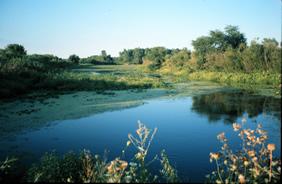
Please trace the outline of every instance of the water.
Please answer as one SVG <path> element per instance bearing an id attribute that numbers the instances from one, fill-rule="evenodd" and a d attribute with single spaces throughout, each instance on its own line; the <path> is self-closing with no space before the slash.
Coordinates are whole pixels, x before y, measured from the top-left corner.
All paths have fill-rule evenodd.
<path id="1" fill-rule="evenodd" d="M 137 120 L 141 121 L 148 127 L 152 129 L 157 127 L 158 131 L 152 143 L 148 159 L 153 158 L 154 155 L 159 154 L 162 149 L 166 150 L 171 162 L 176 168 L 183 181 L 203 181 L 205 175 L 215 169 L 215 166 L 209 162 L 209 153 L 218 151 L 221 145 L 216 137 L 220 132 L 225 132 L 232 148 L 237 149 L 240 143 L 237 134 L 232 130 L 232 122 L 240 122 L 243 117 L 247 117 L 247 122 L 245 126 L 255 128 L 258 122 L 262 122 L 263 128 L 268 131 L 269 141 L 276 144 L 277 148 L 275 152 L 275 156 L 280 156 L 281 140 L 281 116 L 280 99 L 249 94 L 238 91 L 228 92 L 223 91 L 207 94 L 183 97 L 159 98 L 151 100 L 146 100 L 145 104 L 131 108 L 102 113 L 78 119 L 57 121 L 52 122 L 49 126 L 4 138 L 0 139 L 1 151 L 1 156 L 9 154 L 19 155 L 28 160 L 32 160 L 38 158 L 46 151 L 55 150 L 61 154 L 65 153 L 71 150 L 76 151 L 88 149 L 93 153 L 104 154 L 104 150 L 109 150 L 107 156 L 111 159 L 121 155 L 121 151 L 125 146 L 127 140 L 128 133 L 134 133 L 137 128 Z M 134 151 L 134 147 L 126 151 L 126 157 L 130 158 Z"/>

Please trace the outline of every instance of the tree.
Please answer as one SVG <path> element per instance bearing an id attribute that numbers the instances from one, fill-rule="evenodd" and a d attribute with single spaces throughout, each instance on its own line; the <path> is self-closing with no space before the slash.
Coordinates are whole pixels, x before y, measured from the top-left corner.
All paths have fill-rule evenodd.
<path id="1" fill-rule="evenodd" d="M 22 45 L 16 44 L 11 44 L 7 45 L 7 46 L 4 51 L 6 56 L 8 59 L 15 58 L 21 58 L 25 56 L 26 56 L 27 53 L 25 49 Z"/>
<path id="2" fill-rule="evenodd" d="M 72 55 L 70 55 L 68 59 L 69 61 L 73 63 L 78 64 L 80 60 L 79 56 L 78 56 L 74 54 Z"/>
<path id="3" fill-rule="evenodd" d="M 229 25 L 225 27 L 225 32 L 219 31 L 220 30 L 210 31 L 209 36 L 202 36 L 192 41 L 192 44 L 195 50 L 195 54 L 197 58 L 198 69 L 199 68 L 204 68 L 204 66 L 207 61 L 207 57 L 209 54 L 209 58 L 213 58 L 217 52 L 219 55 L 226 51 L 229 48 L 242 50 L 240 49 L 245 48 L 241 45 L 246 45 L 246 39 L 243 33 L 240 32 L 238 27 Z M 208 63 L 206 66 L 209 65 Z"/>
<path id="4" fill-rule="evenodd" d="M 197 61 L 196 62 L 199 68 L 202 68 L 204 64 L 205 62 L 206 64 L 206 56 L 210 51 L 211 53 L 213 42 L 212 44 L 212 39 L 208 36 L 202 36 L 198 38 L 197 39 L 192 41 L 192 46 L 194 47 L 195 51 L 195 56 L 197 57 Z"/>
<path id="5" fill-rule="evenodd" d="M 145 50 L 144 49 L 136 48 L 134 49 L 133 50 L 133 59 L 132 63 L 137 64 L 142 64 L 143 62 L 143 58 L 145 54 Z"/>
<path id="6" fill-rule="evenodd" d="M 264 38 L 262 42 L 264 53 L 264 62 L 268 70 L 271 69 L 278 71 L 280 71 L 281 67 L 281 48 L 278 47 L 279 44 L 278 43 L 275 39 Z"/>
<path id="7" fill-rule="evenodd" d="M 226 39 L 226 35 L 221 31 L 217 30 L 213 31 L 210 31 L 210 40 L 211 48 L 215 51 L 225 51 L 226 49 L 228 44 Z"/>
<path id="8" fill-rule="evenodd" d="M 101 52 L 101 56 L 105 58 L 107 57 L 107 54 L 105 50 L 102 50 Z"/>
<path id="9" fill-rule="evenodd" d="M 228 45 L 232 47 L 234 49 L 239 48 L 240 44 L 246 44 L 246 39 L 243 33 L 240 32 L 238 27 L 237 26 L 233 26 L 229 25 L 225 27 L 225 39 Z"/>

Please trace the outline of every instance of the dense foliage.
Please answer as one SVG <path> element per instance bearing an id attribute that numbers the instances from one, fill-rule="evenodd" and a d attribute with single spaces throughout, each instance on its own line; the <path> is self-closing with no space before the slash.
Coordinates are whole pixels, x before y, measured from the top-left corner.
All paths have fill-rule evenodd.
<path id="1" fill-rule="evenodd" d="M 57 91 L 68 90 L 102 90 L 138 88 L 146 88 L 159 85 L 155 85 L 158 81 L 154 79 L 154 83 L 144 84 L 147 78 L 144 75 L 137 78 L 127 74 L 125 78 L 113 77 L 109 75 L 101 77 L 89 75 L 88 76 L 71 72 L 70 68 L 79 68 L 83 65 L 88 64 L 93 65 L 132 64 L 144 66 L 145 72 L 156 74 L 158 72 L 164 76 L 169 75 L 174 75 L 185 80 L 210 80 L 236 86 L 244 84 L 246 85 L 255 84 L 270 85 L 275 88 L 277 94 L 281 94 L 281 47 L 275 39 L 264 38 L 261 42 L 258 39 L 253 41 L 248 45 L 244 34 L 240 32 L 238 27 L 234 26 L 226 26 L 224 31 L 217 30 L 211 31 L 208 36 L 202 36 L 191 42 L 195 51 L 191 51 L 185 48 L 181 49 L 168 49 L 164 47 L 143 48 L 139 48 L 124 50 L 119 53 L 119 57 L 114 58 L 107 54 L 105 50 L 102 50 L 100 55 L 95 55 L 85 58 L 81 58 L 74 54 L 67 59 L 62 59 L 56 56 L 46 54 L 42 55 L 36 54 L 28 55 L 24 47 L 17 44 L 11 44 L 0 50 L 0 98 L 12 97 L 31 92 L 35 90 L 53 90 Z M 134 80 L 137 80 L 139 84 L 135 85 L 129 83 Z M 122 83 L 118 82 L 122 79 Z"/>
<path id="2" fill-rule="evenodd" d="M 83 63 L 89 63 L 97 65 L 110 65 L 115 64 L 114 58 L 107 54 L 105 50 L 102 50 L 100 55 L 95 55 L 84 58 L 82 58 L 80 62 Z"/>
<path id="3" fill-rule="evenodd" d="M 162 71 L 175 72 L 175 71 L 184 70 L 190 72 L 202 70 L 229 72 L 244 72 L 248 73 L 262 71 L 280 73 L 281 71 L 281 48 L 275 39 L 265 38 L 260 42 L 258 39 L 251 41 L 250 45 L 247 45 L 247 40 L 244 34 L 240 32 L 238 27 L 229 25 L 225 27 L 225 31 L 216 30 L 210 31 L 209 36 L 202 36 L 192 41 L 194 49 L 193 53 L 185 48 L 183 49 L 168 49 L 164 47 L 157 47 L 144 49 L 140 48 L 130 49 L 120 52 L 118 59 L 119 63 L 140 64 L 148 64 L 148 68 L 151 70 L 156 70 L 161 68 Z"/>
<path id="4" fill-rule="evenodd" d="M 92 90 L 96 91 L 111 90 L 122 90 L 136 88 L 143 88 L 159 87 L 162 85 L 159 79 L 145 76 L 137 72 L 137 71 L 117 76 L 110 74 L 97 75 L 90 72 L 77 72 L 72 69 L 83 69 L 83 65 L 78 64 L 90 58 L 81 59 L 76 55 L 72 55 L 67 59 L 62 59 L 56 56 L 50 55 L 49 54 L 41 55 L 37 54 L 27 55 L 23 46 L 15 44 L 11 44 L 4 49 L 0 49 L 0 99 L 15 97 L 33 92 L 42 91 L 62 92 L 78 90 Z M 101 64 L 105 63 L 110 64 L 114 61 L 104 50 L 101 55 L 97 57 L 105 58 L 99 61 L 95 60 L 96 64 Z M 91 56 L 91 58 L 97 56 Z"/>

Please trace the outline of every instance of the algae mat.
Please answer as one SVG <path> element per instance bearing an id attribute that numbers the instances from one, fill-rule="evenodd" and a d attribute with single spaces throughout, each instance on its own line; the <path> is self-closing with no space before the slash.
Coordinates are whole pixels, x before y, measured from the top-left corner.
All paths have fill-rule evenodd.
<path id="1" fill-rule="evenodd" d="M 136 90 L 112 91 L 107 91 L 102 93 L 90 92 L 77 92 L 50 97 L 38 100 L 24 99 L 0 104 L 0 137 L 11 135 L 18 132 L 28 131 L 32 129 L 40 128 L 43 126 L 50 126 L 50 123 L 59 122 L 60 120 L 71 119 L 76 119 L 108 111 L 120 110 L 122 109 L 135 107 L 146 103 L 146 100 L 158 98 L 176 98 L 186 96 L 191 96 L 223 90 L 234 90 L 234 89 L 222 87 L 217 84 L 208 82 L 192 82 L 175 85 L 174 89 L 158 89 Z"/>

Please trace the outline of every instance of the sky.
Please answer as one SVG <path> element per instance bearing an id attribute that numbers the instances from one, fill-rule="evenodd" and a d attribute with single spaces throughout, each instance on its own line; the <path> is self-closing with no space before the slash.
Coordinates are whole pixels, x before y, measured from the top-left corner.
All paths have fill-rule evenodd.
<path id="1" fill-rule="evenodd" d="M 7 44 L 16 43 L 23 45 L 29 54 L 37 53 L 40 54 L 53 54 L 66 59 L 70 54 L 76 54 L 81 57 L 86 57 L 91 55 L 100 54 L 101 50 L 105 50 L 113 56 L 117 56 L 119 52 L 125 49 L 140 47 L 144 48 L 158 46 L 163 46 L 169 48 L 181 48 L 185 47 L 192 49 L 191 42 L 200 36 L 208 34 L 210 30 L 218 29 L 223 30 L 225 26 L 230 25 L 239 26 L 241 32 L 245 34 L 246 38 L 250 41 L 255 38 L 274 38 L 281 42 L 281 0 L 0 0 L 0 48 L 4 48 Z"/>

